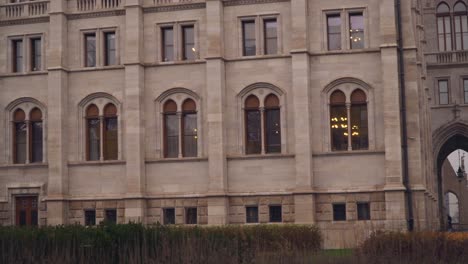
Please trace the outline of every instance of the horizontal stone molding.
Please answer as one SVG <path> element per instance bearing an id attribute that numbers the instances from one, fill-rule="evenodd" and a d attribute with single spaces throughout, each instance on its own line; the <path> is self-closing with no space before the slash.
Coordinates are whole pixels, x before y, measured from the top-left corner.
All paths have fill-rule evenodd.
<path id="1" fill-rule="evenodd" d="M 163 6 L 147 7 L 143 9 L 143 12 L 146 13 L 165 12 L 176 11 L 184 10 L 197 9 L 201 9 L 206 7 L 206 3 L 202 2 L 203 3 L 193 3 L 183 4 L 171 5 Z"/>

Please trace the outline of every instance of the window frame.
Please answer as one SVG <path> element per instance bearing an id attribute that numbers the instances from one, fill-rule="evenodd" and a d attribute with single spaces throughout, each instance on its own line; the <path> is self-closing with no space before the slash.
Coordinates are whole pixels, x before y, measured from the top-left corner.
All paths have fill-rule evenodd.
<path id="1" fill-rule="evenodd" d="M 80 46 L 81 58 L 80 64 L 82 68 L 86 68 L 93 69 L 97 68 L 114 67 L 121 65 L 120 58 L 120 32 L 118 27 L 99 27 L 101 28 L 81 29 L 80 31 L 81 37 Z M 115 64 L 110 65 L 106 65 L 106 49 L 106 43 L 105 34 L 112 32 L 115 34 Z M 87 66 L 86 52 L 86 35 L 93 34 L 95 35 L 95 66 Z"/>
<path id="2" fill-rule="evenodd" d="M 106 30 L 102 30 L 102 46 L 103 65 L 104 67 L 115 66 L 119 64 L 117 58 L 118 58 L 117 54 L 118 50 L 118 41 L 117 34 L 116 30 L 108 29 L 104 29 Z M 109 58 L 108 58 L 110 50 L 108 46 L 107 40 L 107 36 L 110 34 L 114 34 L 114 44 L 115 48 L 114 53 L 114 62 L 113 64 L 109 63 Z"/>
<path id="3" fill-rule="evenodd" d="M 364 202 L 360 201 L 356 203 L 356 207 L 357 219 L 359 221 L 365 221 L 372 220 L 371 211 L 371 207 L 370 202 Z M 360 214 L 360 209 L 359 211 L 360 206 L 365 206 L 366 208 L 367 216 L 365 213 L 364 215 Z"/>
<path id="4" fill-rule="evenodd" d="M 342 51 L 344 46 L 343 45 L 343 29 L 344 25 L 342 16 L 341 12 L 337 11 L 328 11 L 330 12 L 325 12 L 326 38 L 326 50 L 329 51 Z M 340 38 L 339 47 L 338 49 L 331 49 L 330 46 L 330 41 L 329 22 L 329 17 L 339 17 L 340 19 L 340 30 L 339 34 Z"/>
<path id="5" fill-rule="evenodd" d="M 118 218 L 117 209 L 115 208 L 107 208 L 105 209 L 104 210 L 104 220 L 109 223 L 116 224 L 118 223 Z M 115 221 L 113 220 L 109 220 L 108 215 L 109 212 L 113 212 L 111 211 L 115 212 Z"/>
<path id="6" fill-rule="evenodd" d="M 344 222 L 348 220 L 347 213 L 347 207 L 345 202 L 340 202 L 342 203 L 332 203 L 332 220 L 335 222 Z M 344 206 L 344 218 L 340 217 L 339 216 L 341 215 L 337 215 L 336 212 L 335 205 L 336 207 L 340 206 Z"/>
<path id="7" fill-rule="evenodd" d="M 186 207 L 188 208 L 184 208 L 185 220 L 185 224 L 190 225 L 197 225 L 199 221 L 198 220 L 198 208 L 196 207 Z M 191 210 L 193 214 L 193 209 L 195 213 L 195 217 L 196 218 L 192 219 L 193 215 L 191 217 L 190 212 Z"/>
<path id="8" fill-rule="evenodd" d="M 438 77 L 440 78 L 436 78 L 436 89 L 435 89 L 437 101 L 437 105 L 442 106 L 446 106 L 451 104 L 451 88 L 450 77 Z M 443 82 L 444 80 L 447 84 L 447 102 L 446 104 L 442 104 L 440 98 L 441 93 L 440 92 L 440 82 Z"/>
<path id="9" fill-rule="evenodd" d="M 86 209 L 82 210 L 84 211 L 83 215 L 84 219 L 84 225 L 87 226 L 96 226 L 97 219 L 96 218 L 96 209 Z M 93 213 L 94 215 L 94 219 L 89 219 L 91 222 L 90 224 L 88 221 L 88 218 L 87 213 Z"/>
<path id="10" fill-rule="evenodd" d="M 462 92 L 464 100 L 463 101 L 464 104 L 468 104 L 468 76 L 462 76 L 461 81 Z"/>
<path id="11" fill-rule="evenodd" d="M 182 20 L 180 21 L 174 21 L 158 23 L 155 25 L 156 29 L 155 30 L 156 40 L 155 51 L 156 55 L 155 57 L 155 61 L 160 64 L 171 64 L 185 62 L 183 63 L 188 63 L 198 61 L 200 58 L 199 35 L 199 26 L 197 20 Z M 163 32 L 164 28 L 173 28 L 173 60 L 164 61 L 163 50 L 164 45 Z M 184 27 L 189 27 L 193 27 L 193 31 L 194 39 L 193 47 L 195 50 L 193 59 L 184 59 Z"/>
<path id="12" fill-rule="evenodd" d="M 282 18 L 280 13 L 269 13 L 267 14 L 263 14 L 240 16 L 238 18 L 238 56 L 242 58 L 261 57 L 271 57 L 278 56 L 283 54 L 282 27 Z M 253 21 L 255 24 L 254 28 L 255 30 L 255 55 L 244 55 L 244 36 L 243 23 L 246 21 Z M 277 46 L 276 53 L 267 54 L 266 49 L 265 39 L 266 35 L 265 28 L 265 21 L 269 20 L 276 20 Z"/>
<path id="13" fill-rule="evenodd" d="M 175 225 L 177 221 L 176 220 L 176 208 L 174 207 L 165 207 L 163 208 L 162 209 L 162 224 L 165 225 Z M 169 219 L 167 215 L 169 210 L 172 210 L 173 214 L 173 222 L 174 223 L 168 223 L 172 221 L 165 221 Z"/>
<path id="14" fill-rule="evenodd" d="M 259 206 L 257 205 L 246 205 L 245 208 L 245 212 L 246 216 L 245 221 L 247 224 L 255 224 L 259 223 Z M 256 214 L 253 221 L 252 222 L 252 218 L 249 218 L 249 209 L 254 209 L 256 210 Z"/>
<path id="15" fill-rule="evenodd" d="M 458 1 L 454 3 L 452 12 L 453 20 L 452 25 L 453 23 L 453 37 L 455 46 L 454 48 L 452 47 L 454 51 L 459 51 L 468 50 L 468 43 L 466 43 L 465 44 L 463 35 L 464 33 L 468 34 L 468 7 L 467 4 L 462 1 Z M 457 23 L 456 18 L 459 18 L 460 33 L 460 43 L 461 47 L 458 47 L 457 40 L 456 21 Z M 457 5 L 460 4 L 464 5 L 465 9 L 465 11 L 455 11 L 455 6 Z M 465 17 L 466 22 L 464 26 L 466 27 L 464 29 L 463 27 L 463 17 Z M 463 31 L 463 29 L 467 30 L 467 31 Z"/>
<path id="16" fill-rule="evenodd" d="M 269 223 L 283 223 L 283 210 L 282 205 L 278 204 L 271 204 L 273 205 L 268 205 L 268 213 L 269 211 L 268 217 Z M 280 210 L 280 214 L 279 219 L 273 219 L 274 215 L 272 213 L 272 209 L 275 208 L 276 208 Z"/>
<path id="17" fill-rule="evenodd" d="M 335 52 L 356 51 L 358 52 L 370 48 L 370 36 L 368 12 L 367 7 L 350 7 L 352 8 L 332 9 L 327 9 L 322 11 L 322 37 L 324 41 L 322 41 L 322 50 L 328 52 Z M 364 25 L 363 34 L 364 39 L 363 44 L 363 48 L 355 49 L 351 49 L 350 36 L 350 16 L 357 13 L 362 13 L 363 19 L 363 27 Z M 341 19 L 341 49 L 337 50 L 329 50 L 328 29 L 328 16 L 339 15 Z"/>

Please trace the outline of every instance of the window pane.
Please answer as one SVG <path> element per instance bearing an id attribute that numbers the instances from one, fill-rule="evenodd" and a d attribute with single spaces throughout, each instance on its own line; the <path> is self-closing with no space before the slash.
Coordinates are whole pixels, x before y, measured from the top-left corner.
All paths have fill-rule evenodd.
<path id="1" fill-rule="evenodd" d="M 105 127 L 104 134 L 105 132 L 104 153 L 104 159 L 107 160 L 117 160 L 118 158 L 118 122 L 117 117 L 114 117 L 110 118 L 105 118 Z"/>
<path id="2" fill-rule="evenodd" d="M 184 157 L 196 157 L 197 155 L 197 143 L 198 139 L 197 132 L 197 117 L 196 113 L 191 113 L 193 114 L 184 114 L 183 125 L 184 125 L 183 132 L 184 133 L 183 140 L 183 145 L 184 149 L 183 151 Z"/>
<path id="3" fill-rule="evenodd" d="M 108 32 L 104 34 L 105 38 L 105 65 L 115 65 L 116 63 L 116 46 L 115 33 L 113 32 Z"/>
<path id="4" fill-rule="evenodd" d="M 260 110 L 245 110 L 246 120 L 246 154 L 261 154 L 261 129 Z"/>
<path id="5" fill-rule="evenodd" d="M 344 204 L 333 204 L 333 220 L 336 221 L 345 221 L 346 219 L 346 205 Z"/>
<path id="6" fill-rule="evenodd" d="M 116 209 L 106 209 L 105 212 L 105 220 L 110 223 L 115 223 L 113 224 L 117 223 L 117 214 Z"/>
<path id="7" fill-rule="evenodd" d="M 167 28 L 162 28 L 162 55 L 163 61 L 173 61 L 174 59 L 174 41 L 173 30 L 172 26 Z"/>
<path id="8" fill-rule="evenodd" d="M 85 37 L 85 66 L 88 67 L 95 67 L 96 65 L 96 39 L 95 34 L 86 34 Z"/>
<path id="9" fill-rule="evenodd" d="M 282 207 L 280 206 L 270 206 L 269 209 L 270 222 L 282 222 Z"/>
<path id="10" fill-rule="evenodd" d="M 264 20 L 264 27 L 265 41 L 264 39 L 265 45 L 265 54 L 277 54 L 277 41 L 278 43 L 277 36 L 277 20 L 275 19 L 267 19 L 269 20 Z"/>
<path id="11" fill-rule="evenodd" d="M 243 34 L 243 55 L 246 56 L 251 56 L 256 55 L 256 48 L 255 27 L 255 21 L 244 21 L 242 22 Z"/>
<path id="12" fill-rule="evenodd" d="M 360 104 L 354 105 L 354 103 L 351 107 L 351 128 L 352 148 L 353 150 L 368 149 L 368 121 L 367 104 Z"/>
<path id="13" fill-rule="evenodd" d="M 175 224 L 175 209 L 173 208 L 167 208 L 163 209 L 163 224 L 167 225 L 170 224 Z"/>
<path id="14" fill-rule="evenodd" d="M 338 14 L 334 14 L 332 15 L 328 15 L 327 18 L 327 23 L 328 43 L 328 49 L 331 50 L 341 50 L 341 16 Z"/>
<path id="15" fill-rule="evenodd" d="M 85 225 L 88 226 L 94 226 L 96 223 L 96 214 L 95 210 L 85 210 Z"/>
<path id="16" fill-rule="evenodd" d="M 364 18 L 362 13 L 353 13 L 355 14 L 350 14 L 350 37 L 351 49 L 360 49 L 364 48 Z"/>
<path id="17" fill-rule="evenodd" d="M 330 115 L 331 121 L 330 121 L 332 141 L 332 150 L 348 150 L 348 128 L 347 121 L 348 119 L 347 114 L 347 110 L 345 105 L 332 105 L 330 108 Z"/>
<path id="18" fill-rule="evenodd" d="M 468 79 L 464 79 L 463 84 L 464 82 L 464 102 L 467 103 L 468 103 Z"/>
<path id="19" fill-rule="evenodd" d="M 88 119 L 88 160 L 92 160 L 91 161 L 100 159 L 100 120 L 98 119 Z"/>
<path id="20" fill-rule="evenodd" d="M 178 157 L 179 139 L 179 131 L 178 118 L 176 114 L 166 114 L 165 117 L 165 157 L 173 158 Z"/>
<path id="21" fill-rule="evenodd" d="M 183 36 L 183 59 L 186 60 L 191 60 L 195 59 L 195 51 L 194 30 L 194 26 L 184 26 L 183 28 L 182 26 Z"/>
<path id="22" fill-rule="evenodd" d="M 31 122 L 31 140 L 32 138 L 31 147 L 31 152 L 32 156 L 31 158 L 31 162 L 42 162 L 43 160 L 43 123 L 41 122 Z"/>
<path id="23" fill-rule="evenodd" d="M 26 141 L 27 133 L 27 127 L 26 123 L 22 122 L 18 123 L 15 123 L 15 152 L 16 154 L 15 159 L 15 163 L 25 163 L 26 161 L 26 147 L 27 139 Z"/>
<path id="24" fill-rule="evenodd" d="M 448 84 L 448 81 L 446 80 L 442 80 L 438 82 L 439 88 L 439 104 L 448 104 L 449 102 Z"/>
<path id="25" fill-rule="evenodd" d="M 276 153 L 281 152 L 281 138 L 280 115 L 280 109 L 265 109 L 265 124 L 266 144 L 265 148 L 267 153 Z"/>
<path id="26" fill-rule="evenodd" d="M 445 29 L 444 28 L 445 35 L 446 51 L 451 51 L 452 49 L 452 43 L 451 26 L 450 17 L 448 16 L 446 17 L 444 17 L 444 21 Z"/>
<path id="27" fill-rule="evenodd" d="M 23 69 L 23 44 L 22 40 L 14 40 L 13 43 L 13 72 L 21 72 Z"/>
<path id="28" fill-rule="evenodd" d="M 246 222 L 249 223 L 258 223 L 258 207 L 256 206 L 248 206 L 250 207 L 246 207 Z"/>
<path id="29" fill-rule="evenodd" d="M 37 71 L 41 70 L 41 39 L 31 39 L 31 70 L 33 71 Z"/>
<path id="30" fill-rule="evenodd" d="M 357 203 L 358 220 L 370 220 L 370 207 L 369 203 Z"/>
<path id="31" fill-rule="evenodd" d="M 197 208 L 187 208 L 186 211 L 186 224 L 197 224 Z"/>

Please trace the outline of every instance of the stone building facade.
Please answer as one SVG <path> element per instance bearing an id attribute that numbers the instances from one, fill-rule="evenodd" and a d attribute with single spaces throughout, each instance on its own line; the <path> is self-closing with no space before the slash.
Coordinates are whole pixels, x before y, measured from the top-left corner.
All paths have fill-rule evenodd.
<path id="1" fill-rule="evenodd" d="M 409 226 L 421 229 L 435 229 L 440 227 L 440 210 L 437 144 L 432 144 L 440 126 L 458 126 L 461 134 L 467 135 L 464 121 L 443 125 L 446 112 L 456 108 L 459 118 L 463 117 L 461 104 L 438 107 L 433 99 L 433 82 L 442 68 L 448 72 L 442 75 L 468 74 L 462 64 L 432 62 L 440 53 L 433 50 L 437 1 L 339 0 L 84 0 L 20 1 L 0 0 L 0 109 L 5 112 L 0 116 L 0 221 L 3 225 L 25 224 L 54 225 L 71 223 L 94 224 L 106 219 L 121 223 L 130 221 L 209 225 L 277 222 L 316 224 L 324 231 L 326 248 L 351 246 L 374 229 L 403 229 Z M 446 132 L 436 141 L 445 144 Z"/>

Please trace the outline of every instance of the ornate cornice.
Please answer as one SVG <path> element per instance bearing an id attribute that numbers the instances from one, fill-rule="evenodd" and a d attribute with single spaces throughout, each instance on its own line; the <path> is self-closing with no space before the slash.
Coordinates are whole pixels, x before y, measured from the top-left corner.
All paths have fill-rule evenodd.
<path id="1" fill-rule="evenodd" d="M 10 20 L 2 21 L 0 21 L 0 26 L 1 26 L 20 25 L 25 24 L 44 23 L 48 23 L 49 22 L 49 18 L 48 16 L 44 16 L 42 17 L 26 18 Z"/>
<path id="2" fill-rule="evenodd" d="M 162 6 L 150 7 L 144 8 L 143 12 L 145 13 L 164 12 L 177 11 L 184 10 L 197 9 L 201 9 L 206 7 L 206 3 L 202 2 L 204 3 L 196 3 L 182 4 L 172 5 Z"/>
<path id="3" fill-rule="evenodd" d="M 91 18 L 101 17 L 116 16 L 121 16 L 125 15 L 125 10 L 112 10 L 108 11 L 101 11 L 85 13 L 73 14 L 67 14 L 67 18 L 70 20 L 82 19 Z"/>
<path id="4" fill-rule="evenodd" d="M 262 4 L 280 2 L 289 2 L 292 0 L 224 0 L 223 2 L 225 6 L 232 6 L 241 5 L 258 4 Z"/>

